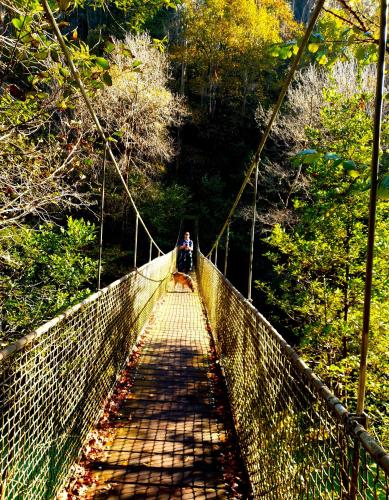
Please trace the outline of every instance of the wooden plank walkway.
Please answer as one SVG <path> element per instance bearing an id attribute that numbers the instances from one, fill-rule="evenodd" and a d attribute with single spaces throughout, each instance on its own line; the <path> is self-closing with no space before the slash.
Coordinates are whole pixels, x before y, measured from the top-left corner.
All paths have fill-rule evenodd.
<path id="1" fill-rule="evenodd" d="M 210 339 L 199 296 L 195 292 L 168 292 L 159 305 L 146 344 L 143 349 L 137 369 L 131 399 L 125 401 L 121 410 L 125 423 L 119 427 L 99 475 L 98 486 L 89 498 L 102 499 L 226 499 L 220 455 L 220 444 L 226 439 L 224 427 L 216 415 L 209 372 Z"/>

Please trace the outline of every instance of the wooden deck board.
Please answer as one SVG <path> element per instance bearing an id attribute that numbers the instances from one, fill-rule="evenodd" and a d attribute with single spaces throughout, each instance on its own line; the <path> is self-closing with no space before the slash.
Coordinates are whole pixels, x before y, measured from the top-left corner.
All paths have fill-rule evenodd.
<path id="1" fill-rule="evenodd" d="M 210 340 L 199 296 L 195 293 L 183 291 L 167 293 L 159 305 L 138 365 L 131 399 L 125 400 L 120 410 L 121 424 L 107 453 L 106 461 L 100 463 L 96 471 L 99 476 L 98 485 L 89 493 L 89 498 L 102 499 L 226 499 L 220 455 L 220 443 L 226 432 L 215 411 L 211 385 L 208 377 L 209 367 Z"/>

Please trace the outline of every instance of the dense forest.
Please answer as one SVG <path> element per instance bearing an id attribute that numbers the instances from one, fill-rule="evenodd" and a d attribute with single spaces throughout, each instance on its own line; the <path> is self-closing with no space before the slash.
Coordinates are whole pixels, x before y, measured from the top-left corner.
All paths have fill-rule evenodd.
<path id="1" fill-rule="evenodd" d="M 193 233 L 198 224 L 201 249 L 208 252 L 245 175 L 290 64 L 298 49 L 314 2 L 279 0 L 53 0 L 49 1 L 75 64 L 107 135 L 124 178 L 154 238 L 165 252 L 174 247 L 181 222 Z M 254 302 L 350 409 L 354 409 L 358 374 L 365 269 L 379 20 L 378 3 L 367 0 L 341 0 L 327 2 L 262 156 L 259 171 L 254 273 L 255 283 Z M 104 148 L 39 0 L 0 0 L 1 29 L 0 96 L 0 126 L 2 147 L 0 154 L 0 346 L 5 346 L 96 290 Z M 389 256 L 389 107 L 385 99 L 376 232 L 367 405 L 374 432 L 384 445 L 389 446 Z M 104 218 L 103 283 L 107 284 L 132 269 L 135 216 L 111 161 L 106 164 L 106 200 Z M 246 290 L 253 181 L 231 223 L 229 278 L 244 294 Z M 148 245 L 140 234 L 141 252 L 148 256 Z"/>

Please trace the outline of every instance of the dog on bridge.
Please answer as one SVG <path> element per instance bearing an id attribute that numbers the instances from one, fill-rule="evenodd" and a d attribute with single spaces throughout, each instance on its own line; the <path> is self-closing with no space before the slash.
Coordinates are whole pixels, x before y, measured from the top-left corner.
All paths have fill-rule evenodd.
<path id="1" fill-rule="evenodd" d="M 174 284 L 175 288 L 178 282 L 179 283 L 184 287 L 187 286 L 193 293 L 194 291 L 194 287 L 192 278 L 188 275 L 181 272 L 176 272 L 172 273 Z"/>

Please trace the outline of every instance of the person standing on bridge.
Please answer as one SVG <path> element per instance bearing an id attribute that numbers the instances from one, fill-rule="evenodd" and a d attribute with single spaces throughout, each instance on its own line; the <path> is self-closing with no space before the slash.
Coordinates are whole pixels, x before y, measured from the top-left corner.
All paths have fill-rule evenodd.
<path id="1" fill-rule="evenodd" d="M 183 240 L 179 241 L 177 245 L 178 251 L 178 261 L 177 263 L 178 271 L 187 274 L 192 271 L 193 261 L 192 253 L 193 251 L 193 242 L 190 238 L 190 232 L 185 232 Z"/>

